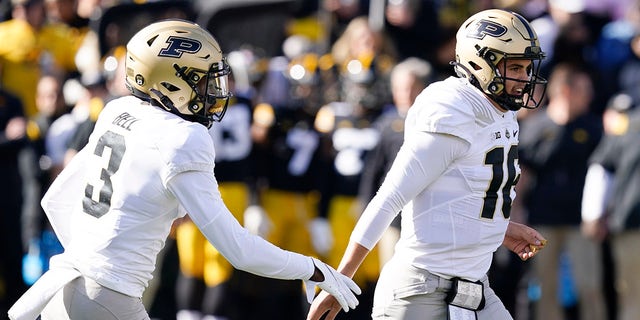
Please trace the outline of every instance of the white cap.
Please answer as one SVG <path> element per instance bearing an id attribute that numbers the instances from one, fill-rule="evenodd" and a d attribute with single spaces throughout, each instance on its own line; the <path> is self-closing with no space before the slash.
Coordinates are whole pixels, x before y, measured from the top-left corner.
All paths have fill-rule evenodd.
<path id="1" fill-rule="evenodd" d="M 559 9 L 568 13 L 578 13 L 584 11 L 586 6 L 584 0 L 549 0 L 549 5 L 555 8 Z"/>

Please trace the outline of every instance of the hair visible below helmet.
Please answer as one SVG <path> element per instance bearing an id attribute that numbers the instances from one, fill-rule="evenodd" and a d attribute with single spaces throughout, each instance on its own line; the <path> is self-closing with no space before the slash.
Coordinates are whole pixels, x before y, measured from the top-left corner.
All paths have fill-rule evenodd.
<path id="1" fill-rule="evenodd" d="M 466 20 L 459 29 L 456 35 L 456 61 L 452 63 L 458 76 L 468 78 L 470 82 L 481 90 L 497 103 L 509 110 L 518 110 L 522 107 L 532 109 L 538 107 L 545 93 L 547 80 L 539 76 L 541 62 L 545 55 L 540 47 L 537 35 L 526 19 L 516 13 L 499 9 L 488 9 L 475 14 Z M 524 59 L 533 61 L 522 95 L 509 95 L 505 89 L 505 80 L 524 82 L 520 80 L 506 77 L 500 70 L 501 65 L 503 71 L 509 59 Z"/>
<path id="2" fill-rule="evenodd" d="M 201 123 L 209 128 L 214 121 L 219 121 L 223 118 L 230 96 L 227 79 L 230 69 L 223 57 L 220 47 L 211 34 L 193 22 L 176 19 L 171 19 L 151 24 L 137 32 L 127 44 L 126 67 L 126 85 L 133 95 L 141 99 L 150 100 L 152 104 L 161 106 L 168 111 L 174 113 L 187 120 Z"/>

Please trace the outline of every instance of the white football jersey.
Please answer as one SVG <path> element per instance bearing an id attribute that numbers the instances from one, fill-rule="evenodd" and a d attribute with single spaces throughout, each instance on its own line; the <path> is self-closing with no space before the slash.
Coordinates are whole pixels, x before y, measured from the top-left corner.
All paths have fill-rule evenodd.
<path id="1" fill-rule="evenodd" d="M 42 201 L 46 214 L 65 249 L 64 253 L 52 259 L 52 268 L 59 264 L 70 265 L 84 275 L 109 288 L 134 297 L 140 297 L 152 277 L 157 255 L 164 245 L 174 220 L 187 212 L 209 241 L 237 268 L 263 276 L 281 279 L 308 279 L 314 271 L 313 261 L 308 257 L 284 250 L 249 232 L 239 224 L 223 203 L 214 174 L 214 149 L 212 139 L 204 125 L 188 121 L 134 97 L 124 97 L 111 101 L 102 111 L 86 147 L 81 150 L 53 183 Z"/>
<path id="2" fill-rule="evenodd" d="M 386 199 L 402 199 L 397 203 L 386 200 L 384 204 L 374 204 L 376 211 L 398 212 L 402 208 L 401 238 L 396 248 L 395 259 L 401 259 L 408 264 L 425 269 L 435 274 L 448 278 L 455 276 L 476 280 L 482 278 L 490 267 L 493 252 L 501 245 L 509 220 L 511 204 L 515 196 L 514 185 L 520 174 L 517 158 L 518 126 L 515 111 L 502 112 L 496 109 L 482 93 L 465 79 L 451 78 L 432 84 L 419 95 L 406 117 L 405 142 L 416 137 L 418 132 L 440 133 L 458 137 L 469 143 L 467 151 L 455 157 L 441 175 L 431 177 L 428 172 L 440 158 L 426 156 L 416 160 L 419 164 L 417 169 L 427 172 L 430 183 L 417 180 L 425 177 L 415 177 L 392 168 L 389 175 L 405 175 L 401 177 L 388 177 L 384 180 L 400 181 L 407 185 L 417 185 L 416 196 L 391 196 Z M 375 228 L 356 232 L 365 244 L 368 239 L 376 239 Z M 384 185 L 379 192 L 394 193 L 403 188 L 400 184 L 393 186 Z"/>
<path id="3" fill-rule="evenodd" d="M 184 214 L 176 198 L 166 188 L 167 181 L 179 172 L 190 170 L 213 172 L 214 164 L 213 145 L 205 127 L 197 123 L 185 121 L 173 114 L 149 105 L 134 97 L 129 96 L 112 101 L 103 110 L 86 147 L 76 156 L 80 158 L 67 169 L 75 172 L 64 174 L 75 176 L 71 185 L 75 187 L 56 196 L 67 199 L 53 199 L 55 203 L 73 203 L 68 224 L 52 219 L 53 228 L 63 229 L 58 233 L 65 248 L 65 254 L 83 274 L 114 290 L 133 296 L 140 296 L 151 277 L 157 255 L 170 231 L 172 221 Z M 55 211 L 51 202 L 46 200 L 42 202 L 46 211 Z"/>

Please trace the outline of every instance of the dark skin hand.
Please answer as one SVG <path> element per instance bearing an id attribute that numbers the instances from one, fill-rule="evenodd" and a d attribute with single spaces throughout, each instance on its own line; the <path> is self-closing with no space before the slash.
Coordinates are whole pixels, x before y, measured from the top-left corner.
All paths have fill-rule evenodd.
<path id="1" fill-rule="evenodd" d="M 322 272 L 316 267 L 314 267 L 314 272 L 310 279 L 309 280 L 316 282 L 323 282 L 324 280 L 324 276 Z"/>

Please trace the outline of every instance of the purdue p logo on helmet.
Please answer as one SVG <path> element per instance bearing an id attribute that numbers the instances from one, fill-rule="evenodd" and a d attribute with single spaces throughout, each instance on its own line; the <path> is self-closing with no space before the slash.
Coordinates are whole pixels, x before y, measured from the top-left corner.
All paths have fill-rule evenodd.
<path id="1" fill-rule="evenodd" d="M 196 40 L 182 37 L 172 36 L 165 41 L 168 43 L 167 47 L 160 51 L 159 56 L 169 57 L 180 58 L 184 52 L 193 54 L 197 53 L 202 47 L 202 43 Z"/>
<path id="2" fill-rule="evenodd" d="M 492 21 L 486 20 L 481 20 L 476 23 L 474 28 L 470 29 L 468 33 L 467 32 L 467 37 L 475 38 L 481 40 L 487 35 L 494 37 L 499 37 L 507 33 L 507 28 L 500 24 Z"/>
<path id="3" fill-rule="evenodd" d="M 230 96 L 227 80 L 230 69 L 225 60 L 219 45 L 212 35 L 195 23 L 178 19 L 170 19 L 151 24 L 135 34 L 127 44 L 126 71 L 126 85 L 133 95 L 161 106 L 168 111 L 176 114 L 187 120 L 201 123 L 209 128 L 213 121 L 220 121 L 224 115 Z"/>
<path id="4" fill-rule="evenodd" d="M 539 104 L 546 89 L 546 80 L 539 76 L 540 65 L 545 56 L 540 47 L 537 35 L 526 19 L 516 13 L 499 9 L 489 9 L 477 13 L 466 20 L 459 29 L 456 35 L 456 51 L 455 71 L 459 76 L 464 77 L 495 101 L 509 110 L 517 110 L 521 108 L 536 108 Z M 522 96 L 512 96 L 504 92 L 504 84 L 507 79 L 499 70 L 500 64 L 506 65 L 507 59 L 524 59 L 533 61 L 531 72 Z M 517 81 L 513 79 L 508 80 Z"/>

